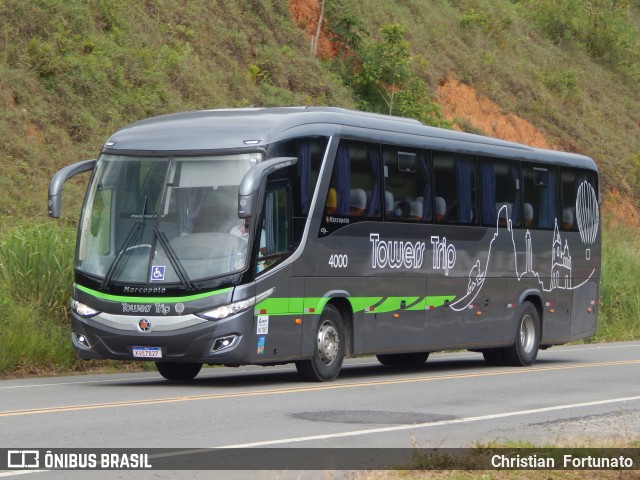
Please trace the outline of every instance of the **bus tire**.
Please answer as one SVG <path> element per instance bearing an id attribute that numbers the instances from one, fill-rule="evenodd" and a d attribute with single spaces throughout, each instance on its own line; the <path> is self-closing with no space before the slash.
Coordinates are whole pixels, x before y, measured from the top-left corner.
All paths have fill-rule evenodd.
<path id="1" fill-rule="evenodd" d="M 345 351 L 345 330 L 343 321 L 339 311 L 334 306 L 329 304 L 325 308 L 321 314 L 316 332 L 316 342 L 314 352 L 312 358 L 308 360 L 297 361 L 295 364 L 299 374 L 304 380 L 321 382 L 333 380 L 338 376 L 343 362 Z"/>
<path id="2" fill-rule="evenodd" d="M 418 367 L 424 365 L 429 356 L 429 352 L 412 352 L 414 353 L 386 354 L 376 355 L 376 357 L 381 364 L 387 366 L 399 366 Z"/>
<path id="3" fill-rule="evenodd" d="M 156 367 L 159 373 L 166 379 L 172 381 L 189 381 L 196 377 L 202 367 L 202 363 L 180 363 L 156 362 Z"/>
<path id="4" fill-rule="evenodd" d="M 541 331 L 540 319 L 537 309 L 532 303 L 527 301 L 522 304 L 518 313 L 516 333 L 514 344 L 506 348 L 501 352 L 505 365 L 514 366 L 531 366 L 535 361 L 538 353 Z"/>

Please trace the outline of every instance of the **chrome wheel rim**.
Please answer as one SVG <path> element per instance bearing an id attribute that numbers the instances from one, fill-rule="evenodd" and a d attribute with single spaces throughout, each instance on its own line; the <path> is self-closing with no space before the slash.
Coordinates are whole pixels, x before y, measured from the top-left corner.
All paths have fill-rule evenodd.
<path id="1" fill-rule="evenodd" d="M 339 347 L 339 337 L 338 332 L 334 324 L 329 320 L 325 320 L 319 328 L 317 338 L 317 345 L 319 357 L 322 363 L 326 366 L 331 365 L 337 358 Z"/>
<path id="2" fill-rule="evenodd" d="M 535 338 L 535 324 L 533 319 L 531 315 L 525 315 L 521 323 L 520 330 L 520 343 L 524 351 L 524 352 L 528 353 L 532 352 L 534 348 Z"/>

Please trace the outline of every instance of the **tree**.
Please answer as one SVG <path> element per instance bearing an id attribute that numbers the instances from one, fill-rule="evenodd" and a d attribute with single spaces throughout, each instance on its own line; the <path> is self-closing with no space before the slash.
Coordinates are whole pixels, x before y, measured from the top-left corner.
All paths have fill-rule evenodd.
<path id="1" fill-rule="evenodd" d="M 413 71 L 412 67 L 416 63 L 411 55 L 409 44 L 404 38 L 405 26 L 400 24 L 389 24 L 381 28 L 382 41 L 370 43 L 362 49 L 361 61 L 354 74 L 356 92 L 364 104 L 364 108 L 368 110 L 418 119 L 426 124 L 444 127 L 450 127 L 451 123 L 442 118 L 440 107 L 435 103 L 430 101 L 427 83 Z"/>
<path id="2" fill-rule="evenodd" d="M 364 51 L 360 70 L 356 75 L 356 84 L 360 86 L 364 93 L 374 105 L 380 103 L 375 99 L 382 100 L 386 108 L 386 113 L 393 114 L 395 105 L 399 94 L 407 84 L 411 76 L 409 65 L 411 59 L 408 43 L 403 37 L 406 26 L 399 24 L 390 24 L 384 26 L 380 29 L 383 39 L 381 43 L 373 43 Z"/>

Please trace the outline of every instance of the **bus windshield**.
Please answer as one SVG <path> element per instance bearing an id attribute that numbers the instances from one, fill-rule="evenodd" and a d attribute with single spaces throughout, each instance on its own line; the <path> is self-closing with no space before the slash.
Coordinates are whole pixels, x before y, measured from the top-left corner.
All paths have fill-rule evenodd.
<path id="1" fill-rule="evenodd" d="M 263 159 L 259 152 L 233 155 L 192 157 L 138 157 L 103 154 L 98 160 L 81 219 L 76 268 L 84 273 L 101 279 L 104 285 L 114 282 L 123 283 L 181 283 L 185 288 L 190 287 L 193 280 L 223 276 L 244 269 L 248 261 L 248 248 L 251 232 L 248 224 L 238 218 L 237 208 L 238 188 L 243 177 L 250 167 Z"/>

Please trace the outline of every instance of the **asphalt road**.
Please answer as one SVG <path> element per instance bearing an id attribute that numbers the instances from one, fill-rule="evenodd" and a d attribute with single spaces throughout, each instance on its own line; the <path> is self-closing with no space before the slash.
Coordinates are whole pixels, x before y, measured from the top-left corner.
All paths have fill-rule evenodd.
<path id="1" fill-rule="evenodd" d="M 348 359 L 337 381 L 317 384 L 300 381 L 293 365 L 275 367 L 205 368 L 191 384 L 171 384 L 155 373 L 112 374 L 6 380 L 0 382 L 0 448 L 183 448 L 196 449 L 214 447 L 404 447 L 471 447 L 479 443 L 520 439 L 535 443 L 609 445 L 610 441 L 640 437 L 640 342 L 617 343 L 567 346 L 541 351 L 535 365 L 529 368 L 487 367 L 481 355 L 468 352 L 432 354 L 425 366 L 418 369 L 383 367 L 374 358 Z M 101 478 L 167 478 L 160 472 L 111 472 L 93 473 Z M 30 472 L 27 478 L 70 478 L 70 472 Z M 0 478 L 26 472 L 0 472 Z M 181 478 L 203 478 L 197 472 Z M 260 469 L 255 464 L 247 463 L 247 470 Z"/>

